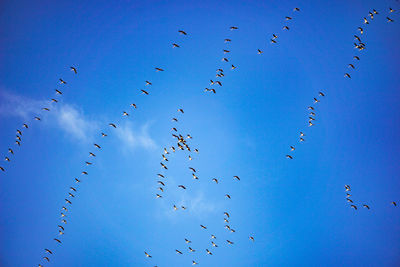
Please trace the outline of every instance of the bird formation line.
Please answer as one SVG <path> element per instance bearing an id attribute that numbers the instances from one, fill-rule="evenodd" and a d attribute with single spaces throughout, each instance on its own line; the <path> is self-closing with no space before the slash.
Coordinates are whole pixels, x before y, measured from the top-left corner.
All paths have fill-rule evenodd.
<path id="1" fill-rule="evenodd" d="M 76 197 L 78 190 L 78 185 L 83 181 L 83 177 L 90 175 L 87 170 L 83 170 L 80 177 L 74 177 L 73 186 L 69 186 L 69 191 L 66 198 L 64 199 L 66 205 L 62 206 L 61 211 L 61 225 L 58 225 L 58 230 L 59 236 L 53 239 L 58 245 L 62 244 L 61 235 L 63 235 L 67 222 L 66 218 L 67 212 L 72 204 L 72 200 Z M 96 143 L 92 143 L 95 148 L 95 154 L 93 151 L 89 151 L 89 157 L 85 164 L 86 167 L 90 166 L 94 164 L 93 160 L 97 157 L 97 151 L 100 151 L 102 148 L 102 144 Z M 119 125 L 111 121 L 108 125 L 109 128 L 116 129 Z M 148 95 L 150 94 L 150 90 L 146 89 L 140 89 L 141 94 Z M 122 111 L 121 116 L 126 118 L 130 116 L 130 112 Z M 163 72 L 166 70 L 158 66 L 154 68 L 155 72 Z M 137 109 L 137 105 L 135 103 L 131 103 L 129 106 L 131 110 Z M 50 262 L 50 255 L 46 255 L 42 257 L 44 261 Z M 110 134 L 106 133 L 106 131 L 102 131 L 100 134 L 102 138 L 106 137 Z M 152 82 L 148 80 L 145 81 L 145 86 L 149 87 L 152 86 Z M 179 33 L 183 35 L 187 35 L 187 33 L 179 29 Z M 181 46 L 175 43 L 174 42 L 173 47 L 178 48 Z M 75 67 L 70 69 L 76 73 L 78 72 Z M 66 84 L 65 80 L 60 79 L 61 84 Z M 57 89 L 57 93 L 62 94 L 62 92 Z M 51 251 L 46 248 L 45 252 Z M 43 264 L 39 264 L 39 266 L 43 266 Z M 53 252 L 49 254 L 53 255 Z"/>
<path id="2" fill-rule="evenodd" d="M 22 137 L 24 132 L 29 129 L 30 126 L 29 126 L 27 121 L 22 124 L 22 128 L 18 129 L 16 129 L 16 135 L 15 146 L 20 147 L 22 144 Z M 4 157 L 4 159 L 7 163 L 11 163 L 11 159 L 15 154 L 17 149 L 9 147 L 8 150 L 8 155 Z M 56 104 L 60 101 L 56 97 L 50 99 L 49 105 L 41 108 L 41 111 L 46 112 L 50 112 L 51 110 L 50 108 L 53 103 Z M 38 114 L 36 115 L 35 115 L 33 119 L 38 122 L 42 121 L 42 116 Z M 64 88 L 67 83 L 64 79 L 60 78 L 59 77 L 59 82 Z M 63 94 L 62 93 L 61 89 L 55 89 L 55 94 L 60 96 Z M 77 74 L 77 69 L 71 65 L 70 70 L 76 74 Z M 0 165 L 0 171 L 4 172 L 6 171 L 6 167 Z"/>

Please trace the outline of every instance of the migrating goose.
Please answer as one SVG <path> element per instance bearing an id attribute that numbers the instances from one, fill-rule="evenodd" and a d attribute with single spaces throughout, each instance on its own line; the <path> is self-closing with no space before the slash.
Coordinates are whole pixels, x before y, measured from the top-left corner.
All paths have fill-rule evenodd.
<path id="1" fill-rule="evenodd" d="M 394 20 L 388 17 L 386 17 L 388 23 L 389 22 L 394 22 Z"/>
<path id="2" fill-rule="evenodd" d="M 186 187 L 182 185 L 179 185 L 177 186 L 183 189 L 186 189 Z"/>
<path id="3" fill-rule="evenodd" d="M 351 76 L 347 73 L 345 73 L 344 76 L 345 77 L 351 78 Z"/>
<path id="4" fill-rule="evenodd" d="M 146 257 L 151 258 L 153 257 L 145 251 L 144 252 L 146 256 Z"/>
<path id="5" fill-rule="evenodd" d="M 114 128 L 117 128 L 115 124 L 113 123 L 109 123 L 109 127 L 110 126 Z"/>
<path id="6" fill-rule="evenodd" d="M 178 32 L 184 35 L 188 35 L 187 34 L 185 31 L 181 30 L 178 31 Z"/>
<path id="7" fill-rule="evenodd" d="M 190 247 L 188 248 L 190 251 L 191 252 L 195 252 L 195 250 Z"/>
<path id="8" fill-rule="evenodd" d="M 232 245 L 233 244 L 234 244 L 232 241 L 226 240 L 228 244 Z"/>
<path id="9" fill-rule="evenodd" d="M 294 158 L 290 155 L 286 155 L 286 158 L 291 159 L 292 159 Z"/>
<path id="10" fill-rule="evenodd" d="M 67 84 L 67 82 L 66 82 L 62 79 L 60 78 L 59 80 L 61 84 Z"/>
<path id="11" fill-rule="evenodd" d="M 363 203 L 363 207 L 368 208 L 366 209 L 370 209 L 370 207 L 368 205 L 364 204 Z"/>
<path id="12" fill-rule="evenodd" d="M 172 44 L 173 46 L 173 48 L 179 48 L 180 46 L 178 44 L 174 43 Z"/>
<path id="13" fill-rule="evenodd" d="M 57 94 L 63 95 L 62 94 L 62 92 L 57 89 L 55 89 L 56 93 Z"/>
<path id="14" fill-rule="evenodd" d="M 190 242 L 191 244 L 191 241 L 185 238 L 185 242 L 189 244 Z"/>
<path id="15" fill-rule="evenodd" d="M 289 27 L 288 26 L 284 26 L 283 29 L 283 30 L 287 29 L 285 30 L 289 30 Z"/>
<path id="16" fill-rule="evenodd" d="M 207 248 L 206 251 L 208 255 L 212 255 L 212 254 Z"/>
<path id="17" fill-rule="evenodd" d="M 176 249 L 175 252 L 176 250 L 177 254 L 184 254 L 182 252 Z"/>
<path id="18" fill-rule="evenodd" d="M 101 149 L 100 145 L 99 145 L 95 143 L 94 146 L 98 148 L 99 149 Z"/>
<path id="19" fill-rule="evenodd" d="M 164 69 L 156 67 L 155 66 L 155 70 L 158 72 L 159 71 L 164 71 Z"/>
<path id="20" fill-rule="evenodd" d="M 212 181 L 213 181 L 217 184 L 218 184 L 218 180 L 215 178 L 213 178 Z"/>
<path id="21" fill-rule="evenodd" d="M 76 75 L 77 73 L 77 69 L 74 67 L 72 66 L 70 67 L 71 71 L 73 71 Z"/>
<path id="22" fill-rule="evenodd" d="M 149 94 L 147 91 L 143 90 L 141 90 L 142 94 L 150 95 Z"/>
<path id="23" fill-rule="evenodd" d="M 250 236 L 249 239 L 254 242 L 254 237 Z"/>
<path id="24" fill-rule="evenodd" d="M 200 228 L 207 229 L 207 227 L 203 225 L 199 225 L 202 227 Z"/>

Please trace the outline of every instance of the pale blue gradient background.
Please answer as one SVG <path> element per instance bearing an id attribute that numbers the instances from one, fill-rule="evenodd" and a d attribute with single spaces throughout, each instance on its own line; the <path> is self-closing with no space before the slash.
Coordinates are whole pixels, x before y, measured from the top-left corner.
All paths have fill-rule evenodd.
<path id="1" fill-rule="evenodd" d="M 111 135 L 106 139 L 89 135 L 88 140 L 78 141 L 57 126 L 47 122 L 30 122 L 30 129 L 24 132 L 22 145 L 10 163 L 1 162 L 8 170 L 0 175 L 0 266 L 34 266 L 40 262 L 45 247 L 54 251 L 49 266 L 190 266 L 193 259 L 206 266 L 400 266 L 400 210 L 390 205 L 391 200 L 400 203 L 399 130 L 399 102 L 400 18 L 397 12 L 390 15 L 396 22 L 389 24 L 386 20 L 389 5 L 399 11 L 400 5 L 394 1 L 340 1 L 135 1 L 1 1 L 0 6 L 0 91 L 36 100 L 44 100 L 52 96 L 60 76 L 70 82 L 63 90 L 62 102 L 74 106 L 89 120 L 97 120 L 101 129 Z M 193 136 L 192 145 L 201 151 L 190 164 L 182 152 L 170 157 L 167 189 L 162 200 L 154 199 L 161 149 L 171 143 L 170 128 L 178 106 L 186 110 L 177 126 Z M 156 145 L 151 148 L 127 148 L 106 124 L 111 121 L 119 125 L 130 119 L 133 128 L 148 124 L 148 133 Z M 90 173 L 80 186 L 67 217 L 68 222 L 61 247 L 52 240 L 57 234 L 59 211 L 69 187 L 83 169 Z M 353 34 L 373 7 L 380 12 L 361 37 L 367 46 L 349 80 L 342 77 L 354 54 L 359 54 L 353 47 Z M 3 111 L 0 117 L 0 147 L 4 156 L 23 120 Z M 219 66 L 224 66 L 226 76 L 216 95 L 203 93 Z M 320 90 L 327 94 L 317 106 L 317 122 L 312 129 L 307 127 L 307 109 Z M 183 197 L 200 202 L 196 210 L 172 212 L 172 205 Z M 344 184 L 350 184 L 355 204 L 368 203 L 372 209 L 351 210 L 345 200 Z M 93 166 L 84 167 L 88 151 L 94 151 L 93 141 L 103 146 Z M 238 68 L 231 72 L 221 61 L 223 48 L 228 47 L 232 52 L 228 57 Z M 227 209 L 231 215 L 231 225 L 238 232 L 232 235 L 225 230 L 222 213 Z M 213 256 L 206 255 L 210 233 L 216 234 L 219 248 L 212 249 Z M 145 80 L 153 81 L 149 96 L 139 95 Z M 294 16 L 289 32 L 281 32 L 287 15 Z M 293 143 L 297 147 L 292 162 L 284 158 Z M 193 181 L 187 166 L 198 168 L 199 181 Z M 198 252 L 190 255 L 184 242 L 186 236 Z M 300 146 L 297 142 L 300 129 L 306 132 L 306 142 Z M 279 33 L 278 44 L 269 44 L 272 33 Z M 75 78 L 68 68 L 76 65 L 79 73 Z M 129 119 L 121 117 L 122 110 L 131 110 Z M 189 188 L 184 194 L 176 184 L 184 184 Z M 128 106 L 133 101 L 140 107 L 134 111 Z M 218 186 L 209 181 L 216 176 L 221 182 Z M 231 248 L 226 245 L 225 238 L 236 242 Z M 177 34 L 181 28 L 190 34 L 186 37 Z M 172 42 L 180 43 L 181 49 L 171 49 Z M 222 42 L 227 36 L 233 40 L 228 46 Z M 240 175 L 241 182 L 233 182 L 232 175 Z M 166 68 L 165 72 L 154 72 L 156 66 Z M 232 24 L 240 28 L 235 32 L 228 31 Z M 229 192 L 233 200 L 225 200 L 223 195 Z M 145 258 L 143 251 L 149 252 L 154 258 Z M 247 239 L 250 234 L 255 236 L 254 244 Z M 205 224 L 210 230 L 201 230 L 199 224 Z M 185 255 L 176 255 L 175 248 L 183 251 Z M 293 7 L 299 7 L 301 12 L 293 14 Z M 6 105 L 7 99 L 0 99 L 0 105 Z M 257 56 L 258 47 L 265 52 Z"/>

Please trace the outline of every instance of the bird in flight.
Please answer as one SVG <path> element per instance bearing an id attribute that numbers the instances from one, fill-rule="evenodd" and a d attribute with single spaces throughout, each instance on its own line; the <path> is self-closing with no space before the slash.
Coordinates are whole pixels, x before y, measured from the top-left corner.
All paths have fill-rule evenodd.
<path id="1" fill-rule="evenodd" d="M 300 9 L 296 7 L 296 9 L 295 7 L 293 11 L 300 11 Z"/>
<path id="2" fill-rule="evenodd" d="M 234 176 L 233 177 L 239 181 L 240 181 L 240 177 L 236 175 Z"/>
<path id="3" fill-rule="evenodd" d="M 217 184 L 218 184 L 218 180 L 215 178 L 213 178 L 212 181 L 213 181 Z"/>
<path id="4" fill-rule="evenodd" d="M 182 252 L 176 249 L 175 252 L 176 250 L 177 254 L 184 254 Z"/>
<path id="5" fill-rule="evenodd" d="M 174 43 L 172 44 L 173 46 L 173 48 L 179 48 L 180 46 L 178 44 Z"/>
<path id="6" fill-rule="evenodd" d="M 179 185 L 177 186 L 183 189 L 186 189 L 186 187 L 182 185 Z"/>
<path id="7" fill-rule="evenodd" d="M 206 251 L 208 255 L 212 255 L 212 254 L 207 248 Z"/>
<path id="8" fill-rule="evenodd" d="M 289 27 L 288 26 L 284 26 L 283 29 L 284 30 L 289 30 Z"/>
<path id="9" fill-rule="evenodd" d="M 164 71 L 164 69 L 156 67 L 155 66 L 155 70 L 158 72 L 159 71 Z"/>
<path id="10" fill-rule="evenodd" d="M 114 128 L 117 128 L 115 124 L 113 123 L 109 123 L 109 127 L 110 126 Z"/>
<path id="11" fill-rule="evenodd" d="M 62 92 L 57 89 L 55 89 L 56 93 L 57 94 L 63 95 L 62 94 Z"/>
<path id="12" fill-rule="evenodd" d="M 143 90 L 141 90 L 142 94 L 150 95 L 149 94 L 147 91 Z"/>
<path id="13" fill-rule="evenodd" d="M 345 72 L 344 77 L 351 78 L 350 74 L 346 73 Z"/>
<path id="14" fill-rule="evenodd" d="M 60 78 L 59 80 L 61 84 L 67 84 L 67 82 L 66 82 L 62 79 Z"/>
<path id="15" fill-rule="evenodd" d="M 397 203 L 393 201 L 390 203 L 395 206 L 397 206 Z"/>
<path id="16" fill-rule="evenodd" d="M 74 67 L 72 66 L 70 67 L 71 71 L 73 71 L 76 75 L 77 73 L 77 69 Z"/>
<path id="17" fill-rule="evenodd" d="M 249 239 L 254 242 L 254 237 L 250 236 Z"/>
<path id="18" fill-rule="evenodd" d="M 369 211 L 370 207 L 368 205 L 364 204 L 363 203 L 363 207 L 367 208 Z"/>
<path id="19" fill-rule="evenodd" d="M 146 257 L 151 258 L 153 257 L 145 251 L 144 252 L 146 256 Z"/>
<path id="20" fill-rule="evenodd" d="M 394 22 L 394 20 L 388 17 L 386 17 L 388 23 L 389 22 Z"/>
<path id="21" fill-rule="evenodd" d="M 239 28 L 237 27 L 234 26 L 230 27 L 230 30 L 237 30 Z"/>
<path id="22" fill-rule="evenodd" d="M 188 35 L 187 34 L 185 31 L 181 30 L 178 31 L 178 32 L 184 35 Z"/>
<path id="23" fill-rule="evenodd" d="M 286 158 L 291 159 L 292 159 L 294 158 L 290 155 L 286 155 Z"/>
<path id="24" fill-rule="evenodd" d="M 234 244 L 232 241 L 226 240 L 228 244 L 232 245 L 233 244 Z"/>
<path id="25" fill-rule="evenodd" d="M 199 225 L 202 227 L 200 228 L 207 229 L 207 227 L 203 225 Z"/>
<path id="26" fill-rule="evenodd" d="M 256 49 L 258 50 L 258 54 L 262 54 L 264 52 L 259 49 Z"/>

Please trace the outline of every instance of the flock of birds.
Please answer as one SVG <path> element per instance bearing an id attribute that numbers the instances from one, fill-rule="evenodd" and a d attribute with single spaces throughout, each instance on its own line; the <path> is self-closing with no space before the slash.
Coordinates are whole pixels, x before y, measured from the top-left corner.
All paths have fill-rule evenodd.
<path id="1" fill-rule="evenodd" d="M 161 157 L 160 165 L 163 171 L 157 174 L 157 188 L 158 192 L 155 194 L 157 199 L 162 199 L 167 185 L 167 172 L 171 154 L 180 151 L 187 152 L 187 159 L 191 162 L 195 158 L 194 153 L 199 154 L 198 148 L 193 148 L 190 142 L 193 138 L 190 134 L 179 131 L 176 125 L 181 119 L 179 116 L 175 116 L 171 119 L 174 124 L 171 129 L 174 142 L 169 149 L 164 148 Z M 61 208 L 60 213 L 60 224 L 57 225 L 57 235 L 53 239 L 56 245 L 61 245 L 63 236 L 67 227 L 67 215 L 72 203 L 78 192 L 80 184 L 85 176 L 89 175 L 88 170 L 83 169 L 79 177 L 74 177 L 72 183 L 69 187 L 64 199 L 65 203 Z M 210 79 L 211 86 L 217 86 L 222 87 L 222 80 L 227 73 L 223 71 L 227 67 L 233 70 L 237 67 L 232 64 L 227 56 L 231 51 L 228 46 L 222 50 L 224 55 L 221 61 L 226 64 L 217 68 L 216 75 L 216 79 Z M 320 102 L 320 98 L 325 96 L 324 92 L 319 92 L 317 97 L 313 98 L 313 105 L 308 106 L 308 126 L 310 127 L 314 125 L 316 118 L 316 109 L 315 105 Z M 88 152 L 88 159 L 84 162 L 86 167 L 93 165 L 98 152 L 103 148 L 99 143 L 93 143 L 94 150 Z M 207 238 L 210 238 L 210 247 L 205 248 L 203 252 L 211 256 L 219 246 L 216 242 L 217 237 L 211 233 L 207 233 Z M 223 219 L 225 223 L 224 228 L 231 233 L 237 232 L 230 224 L 231 217 L 229 209 L 223 213 Z M 346 199 L 352 209 L 358 210 L 351 197 L 351 189 L 349 185 L 345 185 Z M 367 47 L 359 35 L 353 35 L 357 42 L 353 45 L 358 51 L 362 51 Z M 376 10 L 372 10 L 367 17 L 362 18 L 366 26 L 379 14 Z M 54 249 L 44 248 L 43 260 L 49 262 L 54 254 Z M 23 131 L 17 128 L 16 135 L 15 145 L 21 146 L 22 142 Z M 200 179 L 198 172 L 194 167 L 189 166 L 188 169 L 191 176 L 195 181 Z M 187 250 L 191 253 L 195 252 L 199 249 L 193 249 L 192 241 L 187 237 L 183 239 L 187 246 Z M 140 89 L 141 94 L 149 95 L 152 82 L 146 79 L 145 84 L 146 89 Z M 186 210 L 189 206 L 173 204 L 172 208 L 175 212 L 179 209 Z M 270 40 L 271 44 L 276 44 L 279 36 L 274 32 Z M 305 141 L 305 133 L 300 130 L 299 139 L 300 144 Z M 217 89 L 205 87 L 205 92 L 217 93 Z M 51 112 L 51 106 L 41 107 L 42 112 Z M 190 186 L 179 183 L 178 188 L 185 190 Z M 210 182 L 216 184 L 221 183 L 217 178 L 210 178 Z M 107 126 L 115 129 L 118 127 L 116 123 L 110 122 Z M 78 73 L 77 68 L 72 66 L 69 68 L 76 76 Z M 230 239 L 226 239 L 226 244 L 229 246 L 236 244 Z M 62 87 L 68 83 L 60 77 L 59 81 Z M 131 110 L 137 109 L 136 103 L 129 103 Z M 155 72 L 164 72 L 165 70 L 159 67 L 154 67 Z M 183 116 L 184 112 L 183 108 L 178 108 L 177 111 L 179 115 Z M 122 117 L 129 117 L 130 112 L 122 111 Z M 147 251 L 143 252 L 148 259 L 154 257 Z M 357 28 L 361 36 L 365 30 L 362 26 Z M 103 139 L 109 135 L 103 131 L 99 133 Z M 61 89 L 55 89 L 56 95 L 63 95 Z M 51 98 L 50 103 L 58 103 L 59 99 L 55 98 Z M 285 21 L 293 21 L 293 16 L 286 16 Z M 187 32 L 179 30 L 179 35 L 188 36 Z M 224 41 L 227 45 L 233 41 L 229 38 L 225 38 Z M 38 115 L 33 118 L 36 121 L 41 121 L 43 118 Z M 14 155 L 15 149 L 9 148 L 8 151 L 10 155 Z M 289 150 L 293 153 L 296 149 L 295 145 L 291 145 Z M 200 228 L 204 230 L 208 229 L 206 224 L 200 224 Z M 173 43 L 172 48 L 180 48 L 181 44 Z M 239 176 L 235 175 L 231 178 L 237 181 L 241 180 Z M 355 54 L 353 59 L 359 62 L 360 56 Z M 285 25 L 281 28 L 285 31 L 290 29 L 288 25 Z M 355 69 L 354 63 L 349 63 L 348 68 Z M 192 259 L 192 265 L 198 265 L 199 261 Z M 230 193 L 227 193 L 223 196 L 228 199 L 232 197 Z M 249 235 L 249 241 L 255 242 L 254 236 Z M 184 253 L 179 249 L 175 249 L 175 252 L 180 255 Z M 23 129 L 28 129 L 29 127 L 27 123 L 22 124 Z M 238 27 L 232 26 L 229 30 L 234 31 L 238 30 Z M 286 154 L 286 158 L 293 159 L 293 154 Z M 9 155 L 5 157 L 5 162 L 11 162 Z M 366 204 L 362 204 L 363 207 L 369 210 L 370 206 Z M 387 22 L 393 22 L 394 20 L 386 16 Z M 351 78 L 350 73 L 345 73 L 344 77 Z M 6 167 L 0 166 L 0 170 L 6 172 Z M 262 49 L 257 49 L 258 55 L 263 53 Z M 293 12 L 299 12 L 300 8 L 294 8 Z M 391 8 L 389 8 L 389 14 L 395 11 Z M 392 201 L 391 204 L 397 206 L 396 202 Z M 37 266 L 43 266 L 42 262 Z"/>
<path id="2" fill-rule="evenodd" d="M 313 126 L 316 119 L 316 107 L 312 105 L 307 107 L 309 113 L 308 116 L 308 125 L 309 127 Z M 363 24 L 367 25 L 371 23 L 369 22 L 374 20 L 375 16 L 379 14 L 378 10 L 373 9 L 373 10 L 369 12 L 367 17 L 363 17 Z M 358 35 L 354 35 L 354 37 L 357 42 L 358 43 L 354 43 L 354 48 L 358 50 L 358 52 L 362 52 L 366 47 L 366 45 Z M 353 196 L 348 192 L 352 190 L 349 185 L 345 185 L 346 195 L 346 200 L 354 210 L 357 210 L 357 206 L 353 203 L 355 202 L 349 197 Z M 301 143 L 305 141 L 305 133 L 300 130 L 299 141 Z M 361 27 L 356 28 L 360 35 L 363 35 L 366 29 L 360 26 Z M 354 55 L 353 59 L 357 61 L 361 61 L 360 60 L 361 55 Z M 348 67 L 354 70 L 355 68 L 355 64 L 349 62 Z M 394 20 L 387 16 L 386 19 L 388 23 L 394 22 Z M 315 97 L 313 99 L 313 103 L 316 104 L 321 101 Z M 292 153 L 296 149 L 294 145 L 290 145 L 290 150 Z M 286 158 L 292 160 L 294 157 L 290 154 L 286 154 Z M 369 210 L 370 206 L 366 204 L 362 204 L 362 208 L 363 207 Z M 351 78 L 351 74 L 345 72 L 344 77 Z M 318 97 L 323 97 L 326 95 L 322 92 L 319 92 Z M 389 13 L 395 12 L 395 10 L 389 7 Z M 394 206 L 397 206 L 396 202 L 392 200 L 391 204 Z"/>
<path id="3" fill-rule="evenodd" d="M 22 138 L 24 130 L 25 130 L 29 129 L 28 122 L 24 122 L 21 129 L 17 129 L 16 131 L 16 135 L 15 146 L 20 147 L 22 143 Z M 10 147 L 8 149 L 9 156 L 5 156 L 5 161 L 7 162 L 11 162 L 11 157 L 10 155 L 14 155 L 16 151 L 14 147 L 14 149 Z M 50 112 L 51 110 L 49 106 L 45 106 L 47 107 L 43 107 L 40 109 L 44 112 Z M 55 104 L 59 102 L 59 98 L 58 100 L 57 97 L 50 99 L 49 103 L 55 103 Z M 37 115 L 32 118 L 36 121 L 40 122 L 43 118 L 39 116 L 41 115 Z M 60 77 L 59 82 L 62 86 L 67 84 L 67 82 L 61 78 Z M 61 96 L 63 93 L 59 89 L 55 89 L 55 94 Z M 77 69 L 71 65 L 70 70 L 76 74 L 77 74 Z M 4 172 L 6 171 L 6 167 L 0 166 L 0 170 Z"/>

